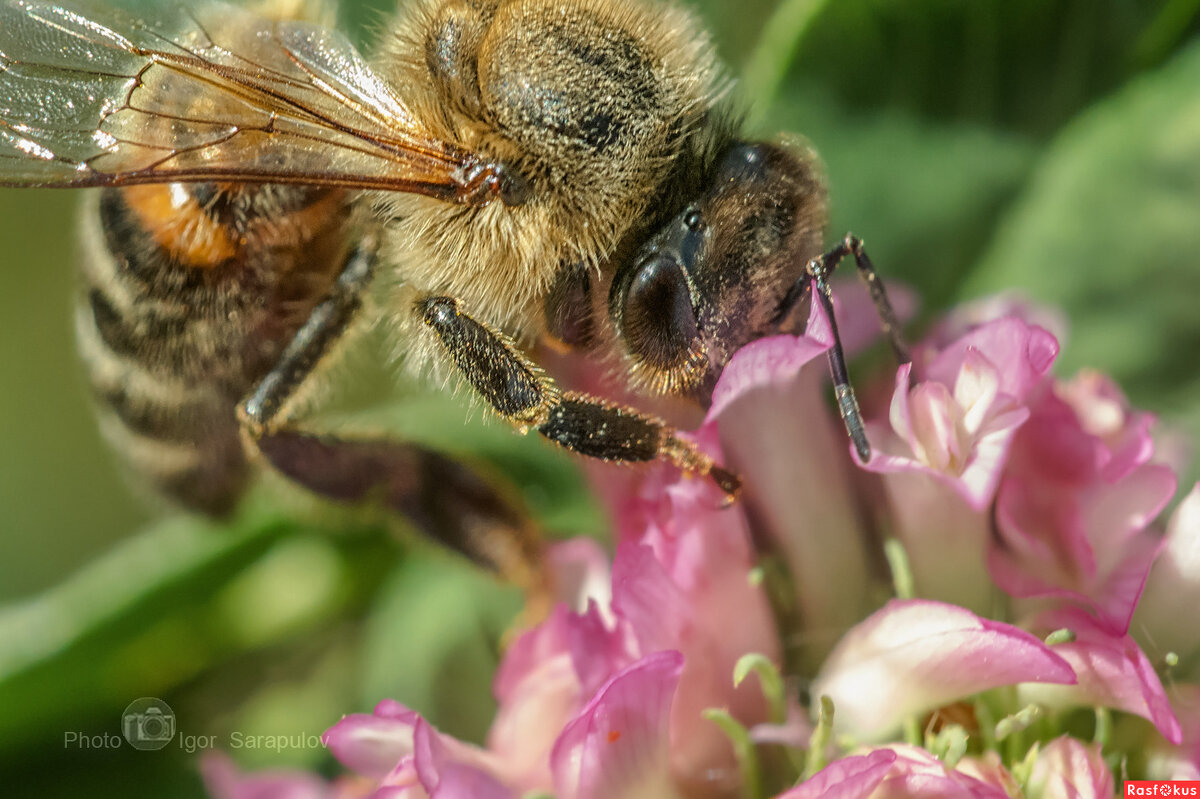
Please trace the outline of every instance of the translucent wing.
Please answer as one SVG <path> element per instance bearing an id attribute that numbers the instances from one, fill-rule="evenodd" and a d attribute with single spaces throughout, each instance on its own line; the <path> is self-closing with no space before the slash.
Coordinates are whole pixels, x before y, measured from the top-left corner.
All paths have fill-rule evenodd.
<path id="1" fill-rule="evenodd" d="M 110 10 L 84 12 L 43 0 L 0 0 L 0 185 L 85 186 L 203 180 L 296 183 L 416 192 L 460 202 L 487 202 L 501 192 L 502 168 L 427 133 L 400 98 L 369 69 L 347 38 L 309 23 L 267 21 L 230 6 L 206 6 L 203 15 L 179 7 L 150 20 Z"/>

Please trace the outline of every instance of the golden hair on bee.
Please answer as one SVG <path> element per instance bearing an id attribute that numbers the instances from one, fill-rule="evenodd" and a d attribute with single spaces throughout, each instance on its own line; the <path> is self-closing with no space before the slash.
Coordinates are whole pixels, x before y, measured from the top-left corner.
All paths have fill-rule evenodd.
<path id="1" fill-rule="evenodd" d="M 380 74 L 388 76 L 439 136 L 507 165 L 527 183 L 528 200 L 517 206 L 454 207 L 415 195 L 383 194 L 375 198 L 383 215 L 403 220 L 386 246 L 385 259 L 404 264 L 399 271 L 410 284 L 461 298 L 465 308 L 527 342 L 541 332 L 539 301 L 562 268 L 579 263 L 596 272 L 660 196 L 671 165 L 687 147 L 718 99 L 719 72 L 710 40 L 691 15 L 680 8 L 634 0 L 523 0 L 514 3 L 425 0 L 404 9 L 383 39 L 377 62 Z"/>

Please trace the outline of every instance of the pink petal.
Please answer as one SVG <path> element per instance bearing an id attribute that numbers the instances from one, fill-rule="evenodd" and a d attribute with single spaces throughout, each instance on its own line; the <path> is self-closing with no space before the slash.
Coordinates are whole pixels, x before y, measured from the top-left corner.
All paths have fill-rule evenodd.
<path id="1" fill-rule="evenodd" d="M 846 357 L 851 358 L 882 337 L 882 332 L 876 308 L 864 283 L 856 276 L 836 277 L 831 284 L 835 312 L 839 328 L 839 333 Z M 916 293 L 908 286 L 889 278 L 886 283 L 889 300 L 898 319 L 903 323 L 913 318 L 919 303 Z"/>
<path id="2" fill-rule="evenodd" d="M 595 540 L 587 537 L 577 537 L 570 540 L 556 543 L 548 547 L 546 556 L 555 578 L 555 585 L 560 601 L 566 603 L 573 611 L 582 612 L 587 606 L 589 600 L 596 600 L 600 607 L 607 607 L 611 599 L 611 581 L 608 556 Z"/>
<path id="3" fill-rule="evenodd" d="M 781 795 L 778 799 L 821 799 L 829 797 L 840 799 L 898 799 L 902 797 L 920 797 L 926 799 L 1009 799 L 1006 790 L 1001 786 L 956 769 L 948 769 L 929 752 L 915 747 L 897 744 L 883 749 L 837 761 L 795 789 Z"/>
<path id="4" fill-rule="evenodd" d="M 548 618 L 536 627 L 521 634 L 505 653 L 493 680 L 493 694 L 501 705 L 512 700 L 512 695 L 530 680 L 537 680 L 545 665 L 557 656 L 569 654 L 569 609 L 559 604 Z"/>
<path id="5" fill-rule="evenodd" d="M 1108 382 L 1095 375 L 1083 375 L 1070 383 L 1059 383 L 1036 399 L 1031 418 L 1018 434 L 996 504 L 997 536 L 988 553 L 988 566 L 997 584 L 1016 597 L 1054 596 L 1080 603 L 1100 617 L 1116 634 L 1125 632 L 1158 549 L 1157 535 L 1147 528 L 1173 494 L 1177 482 L 1169 467 L 1142 462 L 1152 450 L 1146 416 L 1130 413 Z"/>
<path id="6" fill-rule="evenodd" d="M 691 622 L 691 610 L 685 597 L 667 573 L 651 548 L 645 545 L 623 544 L 618 547 L 613 566 L 613 608 L 615 613 L 630 626 L 641 652 L 653 652 L 676 647 L 683 637 L 683 631 Z"/>
<path id="7" fill-rule="evenodd" d="M 969 349 L 954 384 L 954 400 L 964 411 L 963 425 L 966 430 L 973 433 L 982 429 L 1000 392 L 999 375 L 989 360 L 979 350 Z"/>
<path id="8" fill-rule="evenodd" d="M 324 733 L 322 740 L 338 760 L 349 769 L 368 777 L 381 778 L 391 772 L 402 758 L 412 752 L 413 728 L 419 715 L 390 700 L 385 700 L 377 706 L 374 714 L 349 714 Z"/>
<path id="9" fill-rule="evenodd" d="M 419 719 L 414 734 L 414 761 L 418 778 L 431 799 L 514 799 L 515 794 L 498 781 L 484 768 L 482 755 L 472 748 L 439 734 L 423 719 Z"/>
<path id="10" fill-rule="evenodd" d="M 829 407 L 830 389 L 824 359 L 809 364 L 790 380 L 749 391 L 727 406 L 718 421 L 720 441 L 726 464 L 743 478 L 743 494 L 737 505 L 721 513 L 708 512 L 712 520 L 704 526 L 706 535 L 718 531 L 729 557 L 749 563 L 749 555 L 733 551 L 750 540 L 748 519 L 753 519 L 756 541 L 783 557 L 791 574 L 797 608 L 810 629 L 822 632 L 804 648 L 805 666 L 815 669 L 841 633 L 873 608 L 873 601 L 859 587 L 870 580 L 869 559 L 861 518 L 862 499 L 856 493 L 857 470 L 848 454 L 849 445 L 844 428 Z M 726 603 L 729 616 L 736 611 Z"/>
<path id="11" fill-rule="evenodd" d="M 582 697 L 590 697 L 613 675 L 634 661 L 639 650 L 631 625 L 623 619 L 609 626 L 597 604 L 593 600 L 585 613 L 571 617 L 568 628 L 571 662 L 579 683 Z"/>
<path id="12" fill-rule="evenodd" d="M 987 406 L 986 413 L 974 404 L 962 409 L 946 384 L 928 380 L 909 389 L 911 364 L 899 367 L 889 413 L 890 429 L 876 422 L 867 422 L 867 433 L 876 451 L 864 469 L 881 474 L 914 472 L 929 476 L 954 489 L 976 510 L 982 511 L 990 506 L 1014 436 L 1029 416 L 1026 409 L 1015 405 L 1007 395 L 989 401 L 981 397 L 976 399 Z M 963 355 L 964 363 L 976 363 L 983 355 L 973 350 Z M 968 432 L 964 421 L 968 416 L 974 432 Z M 992 379 L 973 381 L 979 386 L 986 386 Z"/>
<path id="13" fill-rule="evenodd" d="M 1173 471 L 1165 466 L 1150 464 L 1135 469 L 1116 482 L 1096 491 L 1096 496 L 1089 496 L 1083 520 L 1089 532 L 1089 539 L 1098 551 L 1097 570 L 1103 573 L 1110 570 L 1129 555 L 1125 551 L 1130 541 L 1135 539 L 1154 521 L 1174 495 L 1177 485 Z"/>
<path id="14" fill-rule="evenodd" d="M 1022 797 L 1022 790 L 1018 781 L 1004 766 L 1000 756 L 996 751 L 989 751 L 975 757 L 965 757 L 958 762 L 956 770 L 961 773 L 987 784 L 995 787 L 1010 797 Z"/>
<path id="15" fill-rule="evenodd" d="M 1172 687 L 1171 696 L 1172 706 L 1180 721 L 1182 729 L 1182 741 L 1176 746 L 1162 739 L 1149 743 L 1146 769 L 1148 779 L 1192 780 L 1200 781 L 1200 685 L 1177 685 Z"/>
<path id="16" fill-rule="evenodd" d="M 830 641 L 869 607 L 857 584 L 867 580 L 868 559 L 860 528 L 859 501 L 853 489 L 853 463 L 847 456 L 850 446 L 838 420 L 828 411 L 828 367 L 823 355 L 832 342 L 829 322 L 819 303 L 813 303 L 805 336 L 777 336 L 753 342 L 735 353 L 718 382 L 708 416 L 696 437 L 704 441 L 719 441 L 725 464 L 743 478 L 744 490 L 741 503 L 716 514 L 713 501 L 684 503 L 679 492 L 667 518 L 677 518 L 686 507 L 705 511 L 707 521 L 692 513 L 687 517 L 698 526 L 721 530 L 727 542 L 736 534 L 747 540 L 746 514 L 755 519 L 759 539 L 786 556 L 798 593 L 797 604 L 810 624 L 829 631 Z M 818 661 L 831 643 L 821 640 L 810 650 Z M 678 569 L 668 565 L 668 571 L 686 591 L 689 584 Z M 670 560 L 656 543 L 656 552 L 665 563 Z M 878 334 L 873 310 L 867 319 Z M 658 531 L 670 526 L 659 517 Z M 687 489 L 685 484 L 668 490 Z"/>
<path id="17" fill-rule="evenodd" d="M 1094 611 L 1113 633 L 1124 634 L 1161 545 L 1158 535 L 1147 528 L 1173 495 L 1177 481 L 1172 471 L 1166 467 L 1150 463 L 1129 472 L 1112 485 L 1099 480 L 1078 485 L 1057 483 L 1041 474 L 1017 472 L 1006 479 L 998 496 L 996 514 L 998 537 L 988 551 L 988 565 L 995 582 L 1015 597 L 1051 596 L 1073 600 Z"/>
<path id="18" fill-rule="evenodd" d="M 708 419 L 718 418 L 732 402 L 749 391 L 791 381 L 802 367 L 825 353 L 831 345 L 832 339 L 826 320 L 819 304 L 814 304 L 813 318 L 807 335 L 798 337 L 787 335 L 773 336 L 754 341 L 737 351 L 726 366 L 714 389 Z"/>
<path id="19" fill-rule="evenodd" d="M 1154 444 L 1150 431 L 1155 420 L 1152 414 L 1133 411 L 1118 386 L 1104 374 L 1090 370 L 1083 370 L 1070 380 L 1059 382 L 1055 387 L 1055 394 L 1072 408 L 1084 431 L 1103 444 L 1098 448 L 1096 465 L 1105 481 L 1114 482 L 1135 468 L 1149 461 L 1153 454 Z"/>
<path id="20" fill-rule="evenodd" d="M 1027 323 L 1047 330 L 1060 342 L 1065 342 L 1068 329 L 1068 321 L 1065 314 L 1056 307 L 1036 303 L 1020 293 L 1014 291 L 993 294 L 955 306 L 943 319 L 939 320 L 929 334 L 929 340 L 938 346 L 942 346 L 961 338 L 969 332 L 991 322 L 1010 317 L 1023 320 Z"/>
<path id="21" fill-rule="evenodd" d="M 1004 480 L 997 497 L 995 514 L 997 535 L 988 552 L 988 567 L 997 585 L 1014 597 L 1048 595 L 1059 586 L 1078 586 L 1094 580 L 1096 573 L 1095 554 L 1082 521 L 1077 498 L 1068 494 L 1059 494 L 1039 481 L 1036 473 L 1026 476 L 1021 469 L 1013 469 L 1013 474 Z"/>
<path id="22" fill-rule="evenodd" d="M 912 429 L 911 443 L 916 457 L 934 471 L 941 472 L 953 468 L 957 471 L 956 463 L 964 456 L 959 449 L 958 427 L 959 423 L 958 408 L 948 387 L 940 383 L 923 382 L 911 389 L 909 399 L 910 421 Z"/>
<path id="23" fill-rule="evenodd" d="M 903 719 L 990 688 L 1028 681 L 1070 683 L 1075 681 L 1069 665 L 1038 639 L 1009 625 L 984 619 L 962 608 L 938 602 L 919 600 L 894 600 L 846 634 L 819 673 L 812 690 L 813 696 L 830 695 L 835 704 L 835 728 L 866 740 L 879 740 L 900 726 Z"/>
<path id="24" fill-rule="evenodd" d="M 1014 318 L 1006 318 L 982 325 L 949 344 L 941 353 L 918 352 L 918 362 L 929 361 L 915 387 L 909 388 L 910 371 L 903 366 L 899 371 L 890 412 L 893 435 L 871 423 L 868 431 L 880 452 L 865 468 L 882 474 L 913 470 L 926 473 L 955 488 L 972 507 L 983 512 L 990 505 L 1015 432 L 1028 419 L 1024 404 L 1047 373 L 1057 353 L 1057 342 L 1047 331 Z"/>
<path id="25" fill-rule="evenodd" d="M 878 749 L 867 754 L 847 757 L 832 763 L 794 789 L 780 795 L 777 799 L 867 799 L 883 781 L 897 759 L 896 753 L 889 749 Z"/>
<path id="26" fill-rule="evenodd" d="M 976 439 L 972 453 L 955 486 L 967 502 L 976 510 L 985 510 L 994 499 L 1015 433 L 1029 419 L 1029 410 L 1022 407 L 996 414 L 986 421 L 980 435 Z"/>
<path id="27" fill-rule="evenodd" d="M 607 629 L 592 603 L 584 616 L 576 616 L 560 605 L 545 622 L 520 637 L 507 651 L 498 670 L 495 686 L 499 707 L 488 734 L 488 748 L 495 756 L 507 783 L 526 791 L 549 790 L 552 786 L 548 755 L 565 724 L 573 718 L 599 685 L 631 659 L 622 649 L 611 651 L 620 644 L 617 635 Z M 620 657 L 619 665 L 611 660 Z"/>
<path id="28" fill-rule="evenodd" d="M 1021 696 L 1053 707 L 1092 705 L 1116 708 L 1151 720 L 1168 741 L 1178 745 L 1181 739 L 1181 728 L 1152 664 L 1130 636 L 1115 635 L 1090 615 L 1076 608 L 1065 608 L 1041 614 L 1032 627 L 1047 632 L 1064 628 L 1070 629 L 1076 637 L 1073 642 L 1055 645 L 1054 652 L 1068 662 L 1078 678 L 1077 686 L 1055 687 L 1044 685 L 1022 685 Z"/>
<path id="29" fill-rule="evenodd" d="M 762 589 L 749 581 L 750 559 L 740 528 L 710 528 L 682 521 L 673 542 L 658 542 L 665 555 L 656 556 L 650 546 L 621 544 L 614 565 L 614 612 L 632 633 L 640 653 L 670 649 L 682 652 L 686 659 L 671 713 L 671 728 L 678 736 L 671 751 L 670 770 L 678 783 L 710 782 L 714 775 L 733 771 L 735 764 L 732 748 L 721 730 L 701 717 L 707 707 L 724 707 L 747 726 L 766 720 L 766 706 L 758 686 L 747 683 L 735 689 L 731 678 L 737 659 L 751 650 L 778 659 L 778 636 Z"/>
<path id="30" fill-rule="evenodd" d="M 609 799 L 613 797 L 646 798 L 671 795 L 667 758 L 670 708 L 683 665 L 683 658 L 678 652 L 661 652 L 645 657 L 614 676 L 563 731 L 551 754 L 556 796 L 560 799 Z"/>
<path id="31" fill-rule="evenodd" d="M 1085 744 L 1074 738 L 1063 736 L 1052 741 L 1044 747 L 1038 756 L 1029 779 L 1030 795 L 1038 799 L 1111 799 L 1114 795 L 1114 778 L 1103 758 L 1099 744 Z"/>
<path id="32" fill-rule="evenodd" d="M 908 559 L 917 596 L 961 606 L 981 615 L 995 608 L 998 592 L 987 572 L 985 554 L 991 534 L 991 522 L 988 515 L 972 507 L 957 490 L 939 480 L 930 480 L 927 473 L 900 472 L 883 475 L 883 482 L 895 535 L 903 545 Z"/>
<path id="33" fill-rule="evenodd" d="M 1058 342 L 1047 330 L 1014 317 L 1007 317 L 981 325 L 942 349 L 928 366 L 923 378 L 953 386 L 970 351 L 975 350 L 982 354 L 998 372 L 999 391 L 1019 402 L 1024 402 L 1034 388 L 1047 374 L 1058 353 Z"/>

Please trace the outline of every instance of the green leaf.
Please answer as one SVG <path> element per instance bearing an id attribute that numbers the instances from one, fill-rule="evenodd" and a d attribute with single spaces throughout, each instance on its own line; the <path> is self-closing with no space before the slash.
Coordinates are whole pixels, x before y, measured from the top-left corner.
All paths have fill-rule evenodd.
<path id="1" fill-rule="evenodd" d="M 440 730 L 468 740 L 481 741 L 497 707 L 491 693 L 491 679 L 498 664 L 501 641 L 520 608 L 522 597 L 517 590 L 500 584 L 469 563 L 433 549 L 415 553 L 391 577 L 379 597 L 364 634 L 364 671 L 361 685 L 362 711 L 366 711 L 384 698 L 394 698 L 435 720 Z"/>
<path id="2" fill-rule="evenodd" d="M 793 86 L 827 86 L 840 104 L 854 108 L 903 110 L 930 120 L 967 122 L 1041 137 L 1054 131 L 1074 115 L 1130 78 L 1148 61 L 1138 50 L 1138 33 L 1150 30 L 1157 57 L 1172 53 L 1187 32 L 1195 33 L 1198 21 L 1183 8 L 1169 18 L 1166 35 L 1155 34 L 1163 2 L 1132 3 L 1119 0 L 913 0 L 902 4 L 885 0 L 842 0 L 827 4 L 806 29 L 787 79 Z M 776 58 L 789 59 L 791 54 L 784 43 Z"/>
<path id="3" fill-rule="evenodd" d="M 0 609 L 0 707 L 0 738 L 29 746 L 98 724 L 119 731 L 119 711 L 138 696 L 166 696 L 183 683 L 236 654 L 275 644 L 336 614 L 376 583 L 369 575 L 379 561 L 378 547 L 367 558 L 350 558 L 362 537 L 343 537 L 335 551 L 324 533 L 305 538 L 306 529 L 275 515 L 252 512 L 223 528 L 187 517 L 176 517 L 129 539 L 64 583 L 34 598 Z"/>
<path id="4" fill-rule="evenodd" d="M 268 522 L 236 533 L 219 530 L 194 520 L 174 519 L 129 540 L 58 587 L 32 599 L 4 609 L 0 616 L 0 706 L 0 738 L 35 737 L 38 729 L 52 729 L 63 720 L 76 721 L 87 713 L 168 687 L 194 671 L 192 653 L 177 649 L 189 639 L 177 626 L 180 608 L 194 603 L 197 593 L 211 593 L 230 576 L 258 557 L 290 530 L 284 523 Z"/>

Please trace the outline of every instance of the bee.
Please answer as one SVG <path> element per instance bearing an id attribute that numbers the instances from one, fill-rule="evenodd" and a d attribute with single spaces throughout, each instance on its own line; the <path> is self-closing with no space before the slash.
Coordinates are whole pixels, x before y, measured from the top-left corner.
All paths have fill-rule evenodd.
<path id="1" fill-rule="evenodd" d="M 414 0 L 390 22 L 370 62 L 341 34 L 304 17 L 297 5 L 251 10 L 212 3 L 150 15 L 37 0 L 3 0 L 0 10 L 0 186 L 95 187 L 88 197 L 77 333 L 106 434 L 129 466 L 169 498 L 199 512 L 224 514 L 238 501 L 255 458 L 320 496 L 343 501 L 377 499 L 438 539 L 519 582 L 535 580 L 538 542 L 519 504 L 501 482 L 460 461 L 406 441 L 346 437 L 307 426 L 297 399 L 331 360 L 352 328 L 376 318 L 391 326 L 414 364 L 443 363 L 503 419 L 583 456 L 627 463 L 663 460 L 710 479 L 732 498 L 740 481 L 653 414 L 563 387 L 534 361 L 535 347 L 545 343 L 606 358 L 636 392 L 688 398 L 704 404 L 731 354 L 749 341 L 788 328 L 805 300 L 820 302 L 833 320 L 828 276 L 848 256 L 866 279 L 886 333 L 905 360 L 896 317 L 860 241 L 852 236 L 823 253 L 827 193 L 815 156 L 801 144 L 743 139 L 709 36 L 686 9 L 649 0 Z M 834 324 L 835 342 L 829 357 L 838 406 L 860 458 L 870 454 Z"/>

